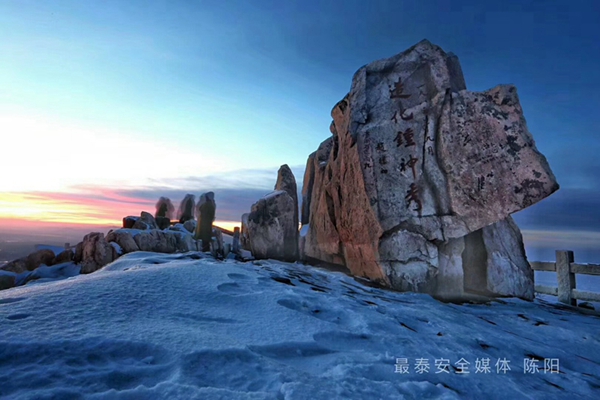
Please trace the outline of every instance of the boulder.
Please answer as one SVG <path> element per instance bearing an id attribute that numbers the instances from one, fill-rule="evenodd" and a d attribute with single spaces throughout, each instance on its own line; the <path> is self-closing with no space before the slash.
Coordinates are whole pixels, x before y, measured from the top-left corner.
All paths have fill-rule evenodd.
<path id="1" fill-rule="evenodd" d="M 166 218 L 170 221 L 174 215 L 174 207 L 170 199 L 166 197 L 160 197 L 156 205 L 155 219 L 162 218 Z M 165 228 L 160 228 L 163 229 Z"/>
<path id="2" fill-rule="evenodd" d="M 286 163 L 279 168 L 276 184 L 274 189 L 277 191 L 284 190 L 292 198 L 293 202 L 294 212 L 295 236 L 293 240 L 295 247 L 292 251 L 293 253 L 291 259 L 298 260 L 298 242 L 299 238 L 298 234 L 299 224 L 298 199 L 297 190 L 297 186 L 295 178 L 291 170 Z"/>
<path id="3" fill-rule="evenodd" d="M 106 240 L 103 233 L 93 232 L 92 233 L 85 235 L 82 244 L 81 274 L 85 274 L 93 272 L 112 262 L 115 258 L 114 249 Z"/>
<path id="4" fill-rule="evenodd" d="M 298 228 L 295 224 L 295 217 L 298 208 L 294 209 L 294 202 L 291 196 L 285 191 L 280 191 L 275 191 L 268 195 L 262 198 L 252 206 L 251 211 L 248 216 L 248 233 L 251 251 L 254 257 L 258 259 L 269 258 L 292 262 L 297 260 L 297 234 Z"/>
<path id="5" fill-rule="evenodd" d="M 532 271 L 522 251 L 522 238 L 510 215 L 540 201 L 558 189 L 558 184 L 544 156 L 538 151 L 526 125 L 515 86 L 502 85 L 481 93 L 467 91 L 458 58 L 427 41 L 422 41 L 401 54 L 366 65 L 354 75 L 350 92 L 332 110 L 331 136 L 308 158 L 303 192 L 302 222 L 306 229 L 303 245 L 303 257 L 344 265 L 355 275 L 366 277 L 393 288 L 453 296 L 473 292 L 530 299 L 533 291 Z"/>
<path id="6" fill-rule="evenodd" d="M 156 223 L 159 229 L 163 230 L 168 228 L 171 226 L 171 222 L 170 218 L 166 217 L 164 217 L 158 216 L 160 217 L 155 217 Z"/>
<path id="7" fill-rule="evenodd" d="M 159 228 L 154 217 L 149 213 L 142 211 L 141 214 L 140 218 L 135 222 L 132 228 L 133 229 L 138 229 L 142 230 L 151 229 L 159 229 Z"/>
<path id="8" fill-rule="evenodd" d="M 147 231 L 141 231 L 133 237 L 139 249 L 143 251 L 165 253 L 174 253 L 177 248 L 177 239 L 174 233 L 170 231 L 149 230 Z"/>
<path id="9" fill-rule="evenodd" d="M 239 254 L 241 249 L 240 244 L 240 228 L 236 226 L 235 228 L 234 226 L 234 233 L 232 241 L 231 251 L 236 254 Z"/>
<path id="10" fill-rule="evenodd" d="M 123 225 L 122 227 L 126 229 L 132 229 L 137 220 L 139 220 L 140 217 L 134 216 L 128 216 L 123 218 Z"/>
<path id="11" fill-rule="evenodd" d="M 513 296 L 533 301 L 534 295 L 534 273 L 527 259 L 521 232 L 511 216 L 503 220 L 483 228 L 481 232 L 481 237 L 485 250 L 486 259 L 485 280 L 487 291 L 495 296 Z"/>
<path id="12" fill-rule="evenodd" d="M 205 247 L 205 242 L 208 246 L 208 250 L 211 252 L 212 256 L 218 259 L 223 259 L 225 256 L 225 251 L 222 232 L 220 229 L 212 229 L 212 236 L 210 240 L 206 242 L 202 240 L 203 247 L 202 251 L 208 251 L 204 249 Z"/>
<path id="13" fill-rule="evenodd" d="M 197 225 L 197 223 L 195 220 L 191 219 L 192 220 L 188 220 L 184 223 L 183 224 L 183 228 L 184 226 L 185 230 L 191 233 L 194 233 L 196 229 Z"/>
<path id="14" fill-rule="evenodd" d="M 11 288 L 16 286 L 16 275 L 5 272 L 4 273 L 0 272 L 0 290 L 3 290 Z"/>
<path id="15" fill-rule="evenodd" d="M 140 250 L 130 231 L 122 229 L 111 231 L 107 234 L 106 238 L 107 242 L 111 243 L 113 242 L 118 244 L 122 249 L 124 254 L 134 252 Z"/>
<path id="16" fill-rule="evenodd" d="M 28 258 L 24 257 L 23 258 L 17 259 L 5 264 L 1 268 L 0 266 L 0 270 L 11 272 L 18 274 L 28 271 L 27 266 L 26 259 Z"/>
<path id="17" fill-rule="evenodd" d="M 209 251 L 210 247 L 211 239 L 213 235 L 213 230 L 212 226 L 215 219 L 216 209 L 216 203 L 214 199 L 214 192 L 208 192 L 201 195 L 197 207 L 198 222 L 197 224 L 194 238 L 197 240 L 202 240 L 202 251 Z"/>
<path id="18" fill-rule="evenodd" d="M 43 264 L 47 266 L 50 266 L 54 264 L 55 256 L 54 251 L 47 249 L 43 249 L 32 253 L 27 256 L 25 262 L 27 270 L 31 271 L 37 268 Z"/>
<path id="19" fill-rule="evenodd" d="M 176 245 L 176 252 L 183 252 L 196 251 L 198 250 L 196 242 L 190 234 L 183 233 L 179 232 L 173 232 L 176 242 L 175 247 Z"/>
<path id="20" fill-rule="evenodd" d="M 66 249 L 57 255 L 54 261 L 54 264 L 59 264 L 67 262 L 72 262 L 74 258 L 74 252 L 70 249 Z"/>
<path id="21" fill-rule="evenodd" d="M 75 247 L 75 252 L 73 260 L 76 264 L 78 264 L 82 261 L 83 255 L 83 242 L 79 242 Z"/>
<path id="22" fill-rule="evenodd" d="M 195 219 L 194 218 L 195 200 L 195 196 L 191 194 L 187 194 L 182 201 L 179 208 L 177 217 L 182 224 L 189 220 Z"/>
<path id="23" fill-rule="evenodd" d="M 240 244 L 242 249 L 246 250 L 250 250 L 250 242 L 248 234 L 248 219 L 249 213 L 243 213 L 241 219 Z"/>
<path id="24" fill-rule="evenodd" d="M 302 195 L 302 200 L 301 217 L 300 221 L 302 225 L 309 224 L 310 208 L 310 204 L 312 197 L 312 191 L 314 186 L 315 172 L 315 162 L 316 152 L 312 152 L 308 157 L 306 165 L 305 172 L 303 180 Z"/>

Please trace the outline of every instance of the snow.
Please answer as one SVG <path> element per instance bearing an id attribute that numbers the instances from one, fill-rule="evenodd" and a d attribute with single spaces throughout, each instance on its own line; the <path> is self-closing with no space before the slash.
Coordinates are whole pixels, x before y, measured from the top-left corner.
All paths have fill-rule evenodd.
<path id="1" fill-rule="evenodd" d="M 122 257 L 96 273 L 0 291 L 0 397 L 15 399 L 61 398 L 112 399 L 436 399 L 484 398 L 489 399 L 558 398 L 583 399 L 596 398 L 600 384 L 600 319 L 565 306 L 557 306 L 544 301 L 527 302 L 513 298 L 484 304 L 444 304 L 424 294 L 398 293 L 366 286 L 343 274 L 307 266 L 270 261 L 242 263 L 231 260 L 217 261 L 201 253 L 167 254 L 136 252 Z M 523 373 L 524 357 L 558 358 L 560 373 L 543 373 L 543 361 L 537 374 Z M 435 359 L 447 358 L 453 364 L 463 358 L 470 362 L 470 374 L 436 373 Z M 474 373 L 476 358 L 490 357 L 491 374 Z M 431 372 L 418 375 L 414 370 L 417 357 L 430 360 Z M 510 359 L 510 371 L 498 374 L 494 365 L 499 358 Z M 410 366 L 409 374 L 396 373 L 397 358 L 407 358 Z"/>

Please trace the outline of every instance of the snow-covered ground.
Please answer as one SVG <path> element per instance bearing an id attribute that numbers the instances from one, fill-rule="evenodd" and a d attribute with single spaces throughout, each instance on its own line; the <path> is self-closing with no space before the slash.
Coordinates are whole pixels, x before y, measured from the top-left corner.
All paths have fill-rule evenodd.
<path id="1" fill-rule="evenodd" d="M 15 399 L 317 399 L 598 399 L 600 392 L 600 318 L 538 300 L 532 302 L 510 299 L 479 305 L 443 304 L 423 294 L 399 293 L 368 287 L 343 274 L 297 264 L 263 261 L 248 263 L 215 260 L 198 253 L 167 255 L 140 252 L 126 255 L 96 273 L 53 282 L 36 283 L 0 292 L 0 397 Z M 524 371 L 524 360 L 536 360 Z M 510 370 L 497 369 L 507 364 Z"/>

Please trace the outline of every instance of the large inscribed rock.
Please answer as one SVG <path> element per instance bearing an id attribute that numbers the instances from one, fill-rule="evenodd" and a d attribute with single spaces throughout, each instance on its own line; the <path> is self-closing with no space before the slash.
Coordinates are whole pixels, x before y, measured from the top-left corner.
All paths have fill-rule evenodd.
<path id="1" fill-rule="evenodd" d="M 510 244 L 513 249 L 523 245 L 520 233 L 509 216 L 543 199 L 558 189 L 558 184 L 544 156 L 538 151 L 526 125 L 515 86 L 502 85 L 481 93 L 467 92 L 458 58 L 426 40 L 398 55 L 363 66 L 354 76 L 350 93 L 332 109 L 331 137 L 323 142 L 317 151 L 309 156 L 304 184 L 302 222 L 309 227 L 304 242 L 304 257 L 347 265 L 353 274 L 368 277 L 398 289 L 438 293 L 462 293 L 466 287 L 481 286 L 484 293 L 530 298 L 533 292 L 529 266 L 523 253 L 510 254 L 498 244 L 499 239 Z M 480 254 L 476 252 L 482 246 L 488 250 Z"/>

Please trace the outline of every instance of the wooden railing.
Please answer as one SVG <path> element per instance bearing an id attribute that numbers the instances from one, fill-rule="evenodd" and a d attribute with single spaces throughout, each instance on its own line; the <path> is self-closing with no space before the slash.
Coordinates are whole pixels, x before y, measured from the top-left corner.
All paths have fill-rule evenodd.
<path id="1" fill-rule="evenodd" d="M 535 291 L 539 293 L 557 296 L 560 302 L 571 305 L 577 305 L 577 300 L 600 302 L 600 293 L 583 291 L 576 289 L 576 285 L 575 274 L 595 275 L 600 276 L 600 265 L 596 264 L 578 264 L 574 262 L 574 253 L 571 251 L 556 251 L 556 262 L 530 262 L 532 269 L 538 271 L 556 272 L 557 277 L 558 287 L 554 287 L 541 285 L 535 285 Z"/>

